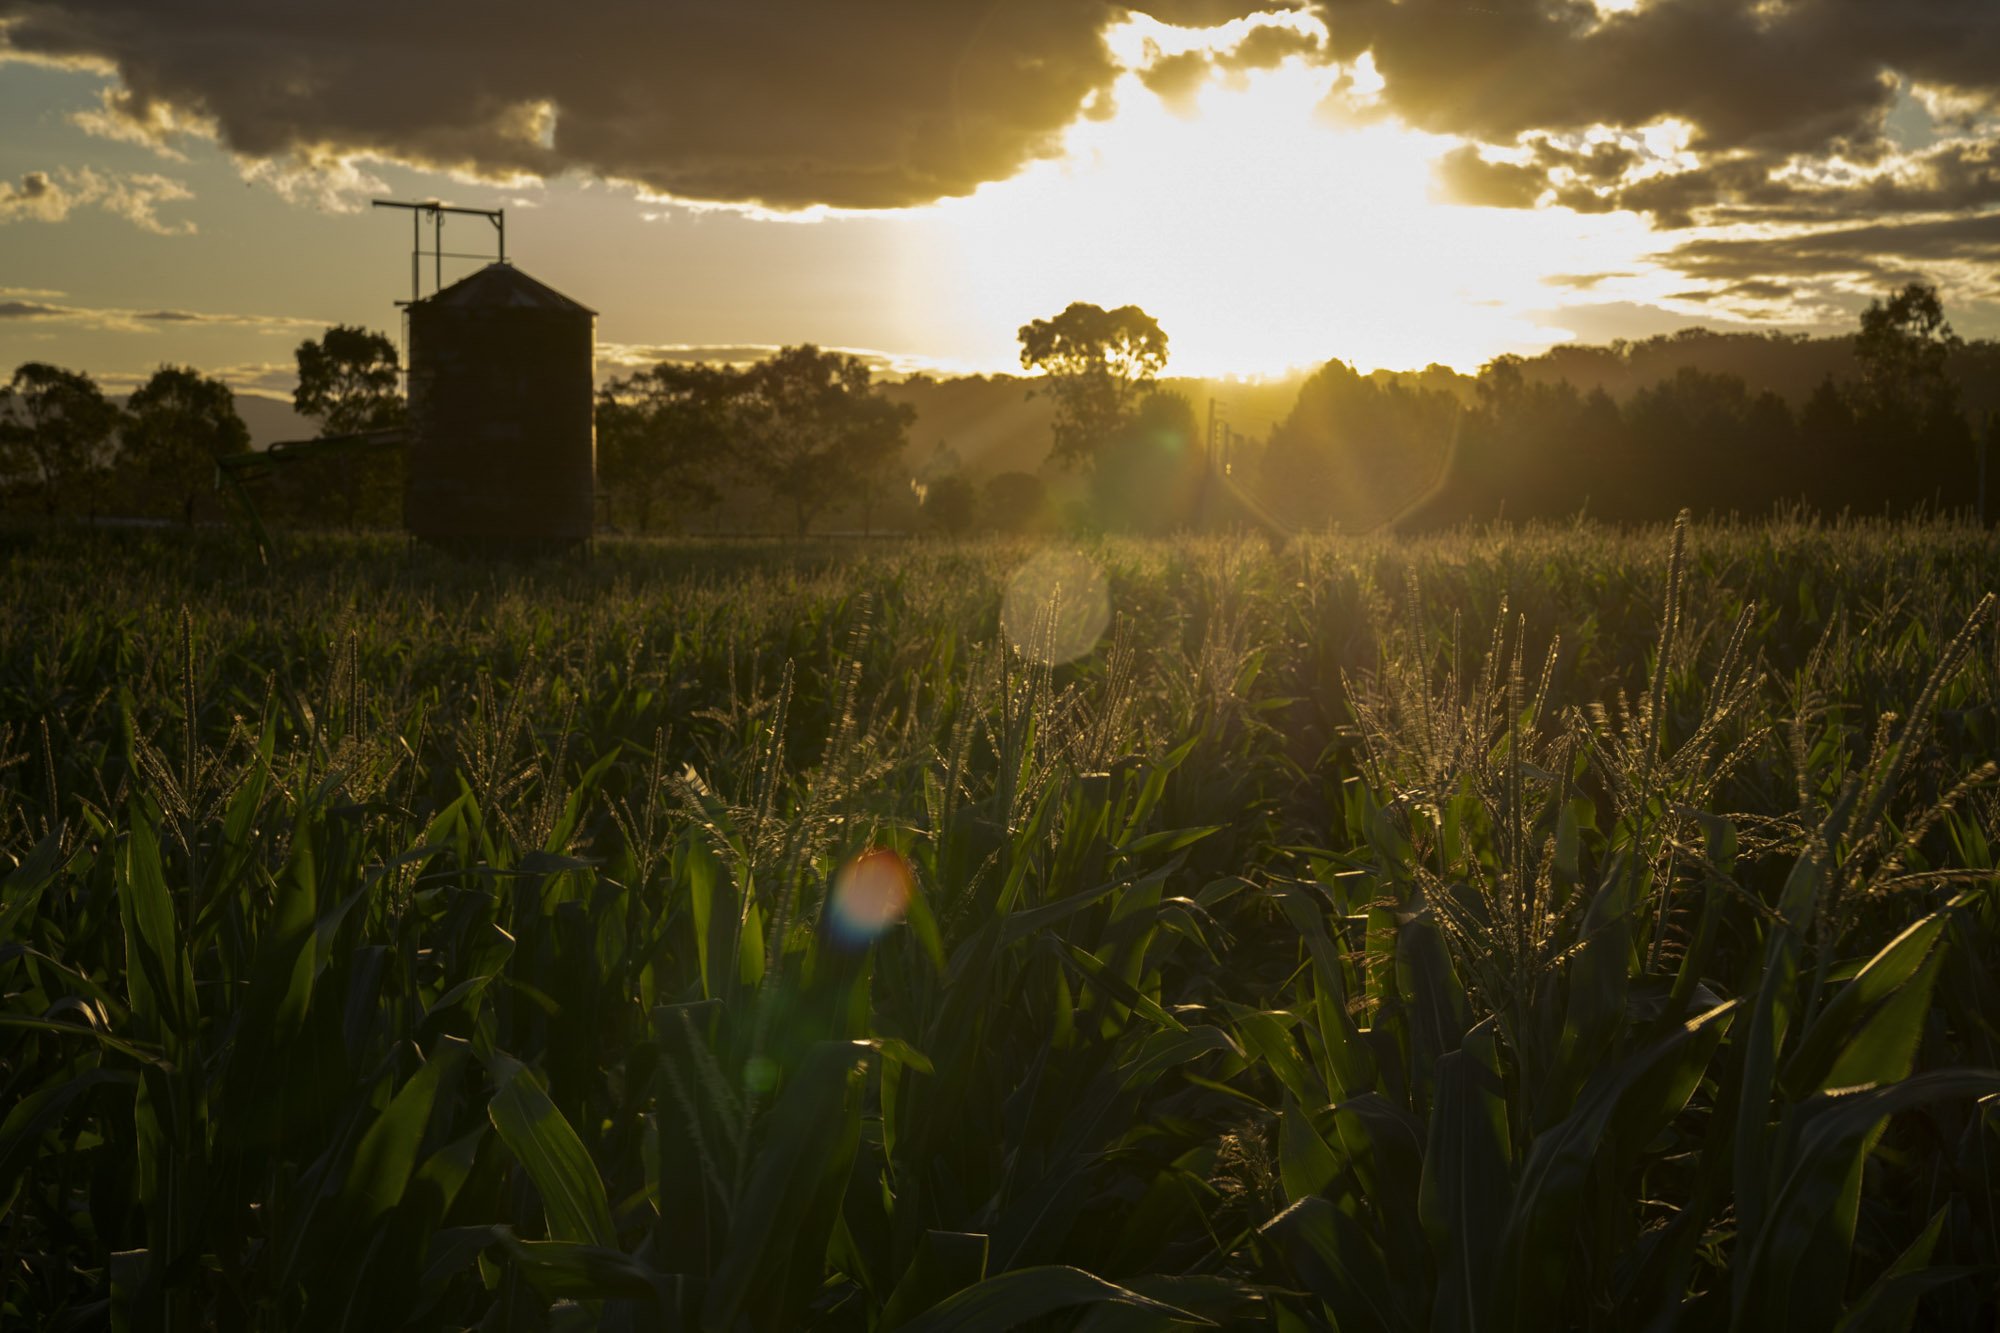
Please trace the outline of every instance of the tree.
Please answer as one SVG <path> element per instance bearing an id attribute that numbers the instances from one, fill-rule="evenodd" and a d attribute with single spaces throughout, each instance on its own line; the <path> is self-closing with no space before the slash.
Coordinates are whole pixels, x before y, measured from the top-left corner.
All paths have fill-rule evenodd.
<path id="1" fill-rule="evenodd" d="M 1634 393 L 1624 408 L 1629 444 L 1625 510 L 1620 516 L 1664 520 L 1683 507 L 1700 514 L 1734 512 L 1749 516 L 1767 512 L 1778 502 L 1797 494 L 1802 467 L 1796 453 L 1796 428 L 1786 404 L 1774 394 L 1753 395 L 1742 377 L 1684 366 L 1669 377 Z"/>
<path id="2" fill-rule="evenodd" d="M 991 477 L 982 491 L 981 506 L 986 524 L 1003 532 L 1020 533 L 1030 531 L 1043 521 L 1048 502 L 1046 488 L 1041 479 L 1033 474 L 1019 471 L 1006 471 Z"/>
<path id="3" fill-rule="evenodd" d="M 1335 520 L 1348 529 L 1366 529 L 1399 512 L 1436 483 L 1462 409 L 1451 393 L 1360 375 L 1344 362 L 1332 359 L 1306 379 L 1288 416 L 1272 433 L 1255 472 L 1260 501 L 1272 514 L 1295 527 L 1319 527 Z"/>
<path id="4" fill-rule="evenodd" d="M 792 508 L 796 534 L 804 536 L 814 518 L 838 498 L 862 494 L 898 458 L 916 411 L 910 405 L 888 402 L 871 383 L 868 366 L 857 358 L 804 345 L 785 348 L 743 373 L 738 420 L 746 447 L 742 458 L 747 469 Z"/>
<path id="5" fill-rule="evenodd" d="M 358 326 L 340 325 L 329 328 L 320 339 L 301 341 L 295 352 L 299 382 L 292 399 L 298 413 L 319 420 L 321 437 L 346 435 L 401 425 L 405 407 L 398 389 L 400 362 L 395 345 L 384 335 Z"/>
<path id="6" fill-rule="evenodd" d="M 400 364 L 395 346 L 385 335 L 356 326 L 340 325 L 329 328 L 320 339 L 303 341 L 295 350 L 299 382 L 292 398 L 297 412 L 318 420 L 322 439 L 396 427 L 405 421 L 405 405 L 398 391 Z M 289 481 L 302 484 L 308 507 L 331 491 L 345 527 L 355 528 L 365 512 L 380 518 L 393 511 L 400 484 L 402 456 L 400 450 L 388 456 L 356 457 L 348 454 L 309 463 Z"/>
<path id="7" fill-rule="evenodd" d="M 600 391 L 597 412 L 599 474 L 614 503 L 628 510 L 637 531 L 651 531 L 655 517 L 705 508 L 718 502 L 718 469 L 729 450 L 743 375 L 726 367 L 664 363 L 610 382 Z"/>
<path id="8" fill-rule="evenodd" d="M 1929 503 L 1956 503 L 1974 486 L 1972 436 L 1959 408 L 1959 388 L 1947 369 L 1951 356 L 1964 346 L 1947 321 L 1935 287 L 1912 282 L 1885 302 L 1876 299 L 1862 315 L 1854 346 L 1863 371 L 1855 406 L 1859 430 L 1875 459 L 1893 454 L 1899 462 L 1887 486 L 1879 492 L 1879 505 L 1892 509 Z"/>
<path id="9" fill-rule="evenodd" d="M 939 477 L 926 484 L 921 513 L 931 525 L 949 536 L 961 536 L 971 528 L 977 505 L 977 494 L 971 482 L 961 473 L 954 472 Z"/>
<path id="10" fill-rule="evenodd" d="M 163 366 L 129 399 L 122 437 L 126 455 L 151 492 L 177 502 L 184 522 L 192 526 L 197 497 L 209 487 L 217 459 L 250 449 L 249 431 L 236 411 L 233 392 L 220 381 L 202 376 L 191 368 Z"/>
<path id="11" fill-rule="evenodd" d="M 89 376 L 36 361 L 19 366 L 0 397 L 0 444 L 8 458 L 8 471 L 20 468 L 30 472 L 45 514 L 54 516 L 65 498 L 85 490 L 105 463 L 120 413 Z"/>
<path id="12" fill-rule="evenodd" d="M 1927 417 L 1941 411 L 1955 411 L 1957 388 L 1946 371 L 1950 356 L 1964 345 L 1946 320 L 1937 288 L 1913 281 L 1885 303 L 1877 298 L 1862 315 L 1853 350 L 1863 366 L 1862 383 L 1876 405 L 1904 405 Z"/>
<path id="13" fill-rule="evenodd" d="M 1089 479 L 1091 521 L 1107 530 L 1161 535 L 1190 527 L 1197 521 L 1207 464 L 1197 443 L 1198 426 L 1192 404 L 1181 394 L 1157 390 L 1144 395 L 1118 430 L 1100 445 Z"/>
<path id="14" fill-rule="evenodd" d="M 1082 464 L 1093 467 L 1105 444 L 1127 424 L 1167 362 L 1168 338 L 1155 319 L 1136 306 L 1128 305 L 1110 311 L 1078 301 L 1051 319 L 1034 321 L 1018 330 L 1022 367 L 1045 372 L 1042 391 L 1053 399 L 1056 409 L 1052 457 L 1066 465 Z"/>

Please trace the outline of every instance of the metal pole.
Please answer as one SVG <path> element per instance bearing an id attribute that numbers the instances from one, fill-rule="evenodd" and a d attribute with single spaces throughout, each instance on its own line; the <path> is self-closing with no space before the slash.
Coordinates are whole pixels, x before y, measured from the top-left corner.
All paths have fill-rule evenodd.
<path id="1" fill-rule="evenodd" d="M 434 235 L 433 255 L 434 265 L 434 281 L 438 290 L 442 288 L 442 260 L 447 252 L 442 250 L 442 230 L 446 214 L 453 213 L 486 217 L 495 226 L 498 237 L 499 261 L 505 262 L 504 210 L 493 210 L 447 206 L 438 201 L 410 201 L 374 200 L 373 206 L 379 208 L 400 208 L 409 210 L 412 215 L 412 303 L 422 299 L 421 286 L 421 223 L 423 215 L 428 214 L 433 219 Z M 452 256 L 460 258 L 476 258 L 481 257 L 468 254 Z"/>

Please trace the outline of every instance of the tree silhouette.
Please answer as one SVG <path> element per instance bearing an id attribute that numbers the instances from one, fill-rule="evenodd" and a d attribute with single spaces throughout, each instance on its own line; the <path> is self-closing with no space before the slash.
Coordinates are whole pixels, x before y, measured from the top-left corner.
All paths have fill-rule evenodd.
<path id="1" fill-rule="evenodd" d="M 743 390 L 743 374 L 725 367 L 665 363 L 610 382 L 600 392 L 597 411 L 599 477 L 618 505 L 625 506 L 639 532 L 651 531 L 655 517 L 704 508 L 718 501 L 718 469 L 728 453 L 735 422 L 736 401 Z"/>
<path id="2" fill-rule="evenodd" d="M 1046 488 L 1041 479 L 1033 474 L 1016 470 L 999 473 L 988 480 L 981 493 L 981 508 L 986 524 L 1003 532 L 1024 534 L 1044 522 L 1048 504 Z"/>
<path id="3" fill-rule="evenodd" d="M 1082 464 L 1093 467 L 1104 447 L 1131 418 L 1167 361 L 1169 339 L 1154 318 L 1132 304 L 1108 311 L 1093 304 L 1077 302 L 1049 320 L 1036 320 L 1018 330 L 1022 367 L 1046 373 L 1041 390 L 1054 400 L 1056 411 L 1052 457 L 1066 465 Z"/>
<path id="4" fill-rule="evenodd" d="M 1972 436 L 1959 410 L 1959 387 L 1949 372 L 1949 360 L 1963 345 L 1947 321 L 1935 287 L 1911 282 L 1887 301 L 1874 300 L 1861 317 L 1854 350 L 1863 371 L 1855 406 L 1859 431 L 1875 461 L 1893 453 L 1899 461 L 1891 479 L 1865 502 L 1866 509 L 1961 503 L 1975 484 Z"/>
<path id="5" fill-rule="evenodd" d="M 785 348 L 743 373 L 737 420 L 743 444 L 742 465 L 792 508 L 795 532 L 803 537 L 814 518 L 842 496 L 858 496 L 898 457 L 916 411 L 908 405 L 889 402 L 871 383 L 869 367 L 856 357 L 805 345 Z"/>
<path id="6" fill-rule="evenodd" d="M 395 345 L 384 335 L 358 326 L 340 325 L 330 327 L 320 339 L 302 341 L 295 351 L 299 383 L 293 394 L 294 407 L 300 414 L 320 421 L 322 437 L 345 435 L 399 425 L 404 419 L 404 404 L 398 389 L 400 362 Z"/>
<path id="7" fill-rule="evenodd" d="M 1206 461 L 1197 438 L 1199 430 L 1193 406 L 1183 394 L 1153 390 L 1140 399 L 1124 422 L 1098 446 L 1088 482 L 1092 520 L 1107 530 L 1161 535 L 1191 527 L 1196 522 L 1205 479 Z"/>
<path id="8" fill-rule="evenodd" d="M 301 342 L 295 351 L 299 382 L 293 396 L 296 411 L 320 422 L 320 437 L 337 437 L 396 427 L 406 420 L 405 404 L 398 390 L 400 364 L 395 345 L 385 335 L 358 326 L 331 326 L 320 339 Z M 400 490 L 402 455 L 361 458 L 345 455 L 306 464 L 302 475 L 286 479 L 303 485 L 300 500 L 309 510 L 329 492 L 338 504 L 345 527 L 354 528 L 365 511 L 379 517 L 393 508 L 393 495 Z"/>
<path id="9" fill-rule="evenodd" d="M 1964 345 L 1946 320 L 1936 287 L 1913 281 L 1885 303 L 1877 298 L 1862 315 L 1853 351 L 1863 367 L 1863 385 L 1878 405 L 1905 405 L 1924 417 L 1955 410 L 1957 390 L 1947 371 L 1949 358 Z"/>
<path id="10" fill-rule="evenodd" d="M 977 506 L 977 493 L 971 482 L 961 473 L 953 472 L 937 478 L 926 485 L 921 513 L 933 527 L 950 536 L 960 536 L 972 527 Z"/>
<path id="11" fill-rule="evenodd" d="M 188 368 L 162 366 L 127 402 L 127 420 L 121 433 L 126 456 L 150 492 L 176 502 L 184 522 L 191 526 L 198 497 L 209 488 L 217 459 L 249 449 L 249 431 L 236 411 L 233 392 L 224 384 Z"/>
<path id="12" fill-rule="evenodd" d="M 1332 359 L 1306 380 L 1289 415 L 1272 433 L 1256 467 L 1254 483 L 1261 503 L 1281 520 L 1299 527 L 1317 527 L 1336 520 L 1348 528 L 1366 529 L 1397 513 L 1437 483 L 1460 411 L 1458 401 L 1447 392 L 1361 376 L 1343 362 Z"/>
<path id="13" fill-rule="evenodd" d="M 105 463 L 120 413 L 88 375 L 39 362 L 29 362 L 18 367 L 5 389 L 0 391 L 0 448 L 8 472 L 30 472 L 45 514 L 55 516 L 66 497 L 84 492 Z"/>

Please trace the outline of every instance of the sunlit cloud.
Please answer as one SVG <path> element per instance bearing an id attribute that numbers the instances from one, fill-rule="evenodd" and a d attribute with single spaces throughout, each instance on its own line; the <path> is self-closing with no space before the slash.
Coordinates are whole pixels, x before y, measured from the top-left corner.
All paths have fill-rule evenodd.
<path id="1" fill-rule="evenodd" d="M 191 219 L 165 220 L 157 212 L 162 205 L 193 200 L 194 194 L 181 182 L 152 173 L 125 174 L 102 172 L 89 167 L 64 167 L 53 172 L 29 171 L 16 182 L 0 182 L 0 224 L 24 221 L 60 223 L 79 210 L 98 209 L 121 217 L 142 230 L 164 236 L 183 236 L 195 233 L 196 225 Z"/>
<path id="2" fill-rule="evenodd" d="M 69 122 L 93 137 L 140 146 L 165 159 L 179 163 L 188 162 L 188 153 L 180 146 L 181 140 L 214 141 L 219 134 L 212 118 L 188 113 L 164 102 L 141 100 L 122 87 L 109 86 L 99 89 L 99 106 L 70 113 Z"/>

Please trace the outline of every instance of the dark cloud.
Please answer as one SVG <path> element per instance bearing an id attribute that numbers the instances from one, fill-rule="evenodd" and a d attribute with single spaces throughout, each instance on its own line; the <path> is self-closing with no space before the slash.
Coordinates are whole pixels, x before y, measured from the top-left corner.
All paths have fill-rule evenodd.
<path id="1" fill-rule="evenodd" d="M 1295 10 L 1305 7 L 1302 0 L 1270 0 L 1266 3 L 1242 3 L 1238 0 L 1130 0 L 1122 6 L 1127 10 L 1140 12 L 1174 26 L 1195 28 L 1216 26 L 1252 13 Z"/>
<path id="2" fill-rule="evenodd" d="M 1563 306 L 1548 310 L 1529 312 L 1529 318 L 1543 327 L 1565 331 L 1569 341 L 1580 343 L 1606 343 L 1621 339 L 1637 339 L 1688 328 L 1714 327 L 1721 323 L 1714 315 L 1690 316 L 1652 304 L 1626 301 Z"/>
<path id="3" fill-rule="evenodd" d="M 1214 64 L 1207 52 L 1197 50 L 1154 59 L 1139 75 L 1143 84 L 1177 114 L 1190 115 L 1195 111 L 1197 94 L 1205 86 L 1214 70 Z"/>
<path id="4" fill-rule="evenodd" d="M 1142 83 L 1178 114 L 1185 116 L 1195 112 L 1197 94 L 1214 75 L 1238 79 L 1251 70 L 1275 68 L 1291 56 L 1318 54 L 1324 50 L 1321 38 L 1315 33 L 1275 24 L 1260 24 L 1253 27 L 1235 46 L 1216 51 L 1198 49 L 1169 56 L 1156 54 L 1139 73 Z"/>
<path id="5" fill-rule="evenodd" d="M 263 333 L 282 334 L 313 330 L 324 326 L 325 321 L 306 317 L 219 312 L 200 312 L 176 309 L 159 309 L 149 311 L 129 312 L 129 319 L 142 324 L 167 324 L 183 326 L 224 326 L 253 328 Z M 122 316 L 127 312 L 116 312 Z"/>
<path id="6" fill-rule="evenodd" d="M 130 333 L 157 332 L 152 326 L 167 324 L 185 327 L 222 326 L 253 329 L 264 333 L 288 334 L 325 327 L 325 321 L 305 317 L 175 310 L 138 311 L 123 309 L 60 305 L 34 300 L 0 300 L 0 319 L 29 319 L 59 321 L 77 326 Z M 7 295 L 6 289 L 0 289 L 0 295 Z"/>
<path id="7" fill-rule="evenodd" d="M 1218 56 L 1217 63 L 1222 69 L 1233 72 L 1256 69 L 1273 69 L 1293 56 L 1318 55 L 1324 51 L 1324 43 L 1317 34 L 1278 24 L 1262 24 L 1252 28 L 1239 44 Z"/>
<path id="8" fill-rule="evenodd" d="M 2000 263 L 2000 212 L 1911 223 L 1882 222 L 1767 237 L 1704 237 L 1692 239 L 1654 256 L 1663 265 L 1691 276 L 1732 281 L 1788 275 L 1900 275 L 1920 266 L 1953 263 L 1984 265 Z"/>
<path id="9" fill-rule="evenodd" d="M 984 3 L 909 4 L 902 0 L 666 0 L 556 4 L 541 0 L 282 0 L 0 0 L 10 45 L 35 57 L 110 61 L 123 83 L 104 113 L 137 135 L 202 123 L 243 156 L 325 162 L 355 153 L 494 176 L 580 171 L 633 181 L 680 198 L 777 206 L 897 207 L 966 193 L 1056 149 L 1060 133 L 1116 75 L 1100 32 L 1124 10 L 1096 0 L 988 0 Z M 1240 3 L 1161 3 L 1134 5 L 1173 22 L 1215 22 L 1267 7 Z"/>
<path id="10" fill-rule="evenodd" d="M 1580 291 L 1591 290 L 1608 280 L 1633 278 L 1635 274 L 1628 271 L 1579 274 L 1561 274 L 1551 275 L 1543 279 L 1544 283 Z"/>
<path id="11" fill-rule="evenodd" d="M 1863 214 L 1927 214 L 1972 210 L 2000 202 L 2000 141 L 1954 140 L 1880 162 L 1868 173 L 1819 179 L 1797 174 L 1775 175 L 1786 164 L 1757 154 L 1717 156 L 1692 169 L 1624 179 L 1624 171 L 1639 160 L 1638 153 L 1593 153 L 1589 160 L 1533 137 L 1535 171 L 1546 179 L 1557 203 L 1584 213 L 1624 209 L 1649 214 L 1663 228 L 1681 228 L 1697 222 L 1828 222 Z"/>
<path id="12" fill-rule="evenodd" d="M 1670 299 L 1702 303 L 1746 300 L 1761 302 L 1787 301 L 1794 297 L 1796 288 L 1790 283 L 1765 279 L 1743 279 L 1718 288 L 1694 289 L 1674 294 Z"/>
<path id="13" fill-rule="evenodd" d="M 1837 141 L 1873 141 L 1896 93 L 1884 71 L 1953 88 L 1990 91 L 2000 86 L 2000 25 L 1990 0 L 1782 0 L 1654 0 L 1626 13 L 1604 14 L 1580 0 L 1322 0 L 1336 55 L 1349 59 L 1369 50 L 1387 83 L 1385 95 L 1400 114 L 1422 128 L 1506 143 L 1533 131 L 1581 130 L 1597 124 L 1637 126 L 1676 116 L 1697 126 L 1700 146 L 1811 151 Z"/>
<path id="14" fill-rule="evenodd" d="M 1686 226 L 1711 206 L 1794 207 L 1793 186 L 1775 177 L 1800 157 L 1888 168 L 1898 160 L 1884 123 L 1903 87 L 1948 90 L 1961 126 L 1978 127 L 2000 102 L 2000 7 L 1987 0 L 1655 0 L 1623 13 L 1605 13 L 1583 0 L 1322 0 L 1334 57 L 1351 60 L 1368 51 L 1385 82 L 1382 105 L 1418 127 L 1497 147 L 1528 148 L 1556 203 L 1586 212 L 1633 208 L 1666 227 Z M 1991 125 L 1981 145 L 1940 153 L 1908 188 L 1862 181 L 1817 186 L 1808 205 L 1824 213 L 1962 206 L 1951 199 L 1992 197 Z M 1673 119 L 1690 125 L 1694 169 L 1641 151 L 1631 143 L 1576 147 L 1579 136 L 1600 126 L 1632 131 Z M 1491 199 L 1494 181 L 1460 163 L 1459 179 Z M 1517 185 L 1505 192 L 1530 203 L 1542 194 Z"/>
<path id="15" fill-rule="evenodd" d="M 73 200 L 46 172 L 32 171 L 24 174 L 18 182 L 0 181 L 0 223 L 24 219 L 59 221 L 75 206 Z"/>
<path id="16" fill-rule="evenodd" d="M 1885 292 L 1915 280 L 1947 285 L 1954 306 L 2000 300 L 2000 212 L 1911 222 L 1888 221 L 1762 236 L 1695 237 L 1652 256 L 1659 265 L 1704 285 L 1676 295 L 1677 300 L 1714 302 L 1800 300 L 1808 289 L 1822 306 L 1851 304 L 1858 292 Z"/>
<path id="17" fill-rule="evenodd" d="M 1543 172 L 1537 166 L 1485 160 L 1476 146 L 1466 145 L 1445 153 L 1435 167 L 1436 181 L 1444 196 L 1452 201 L 1469 205 L 1511 208 L 1533 207 L 1547 187 Z"/>

